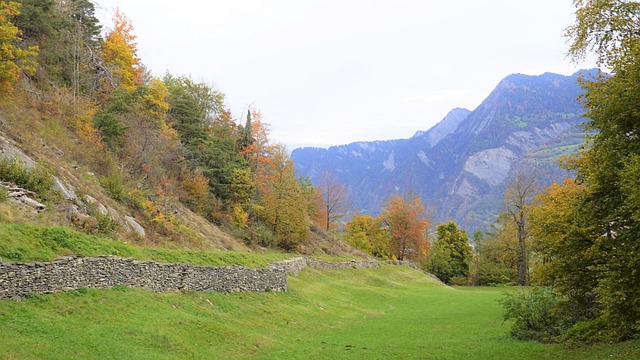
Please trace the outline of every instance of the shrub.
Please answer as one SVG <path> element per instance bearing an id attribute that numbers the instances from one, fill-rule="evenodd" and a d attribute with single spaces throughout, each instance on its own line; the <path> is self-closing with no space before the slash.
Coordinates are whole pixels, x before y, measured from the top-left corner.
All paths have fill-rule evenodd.
<path id="1" fill-rule="evenodd" d="M 101 183 L 107 192 L 110 197 L 117 201 L 121 201 L 124 200 L 126 194 L 124 185 L 124 181 L 121 175 L 116 171 L 112 171 L 109 175 L 102 178 Z"/>
<path id="2" fill-rule="evenodd" d="M 563 309 L 565 300 L 557 295 L 551 288 L 543 287 L 529 289 L 524 289 L 512 292 L 506 293 L 501 303 L 505 310 L 504 320 L 515 320 L 511 329 L 511 335 L 516 338 L 523 340 L 534 340 L 544 342 L 558 342 L 562 333 L 569 327 L 569 323 Z"/>
<path id="3" fill-rule="evenodd" d="M 9 193 L 7 189 L 3 187 L 0 187 L 0 202 L 2 202 L 7 201 L 9 197 Z"/>
<path id="4" fill-rule="evenodd" d="M 49 199 L 55 195 L 53 188 L 54 181 L 52 176 L 41 166 L 37 166 L 32 169 L 28 169 L 16 159 L 10 159 L 4 158 L 0 160 L 0 180 L 8 182 L 12 182 L 25 189 L 32 191 L 44 199 Z"/>

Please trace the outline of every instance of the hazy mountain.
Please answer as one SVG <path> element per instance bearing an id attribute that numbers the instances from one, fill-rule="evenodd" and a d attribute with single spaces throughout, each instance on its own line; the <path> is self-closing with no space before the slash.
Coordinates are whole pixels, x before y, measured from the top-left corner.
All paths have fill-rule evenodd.
<path id="1" fill-rule="evenodd" d="M 307 175 L 313 180 L 326 168 L 350 188 L 355 207 L 365 213 L 378 213 L 382 204 L 391 194 L 412 192 L 419 195 L 433 210 L 434 223 L 452 218 L 469 230 L 485 226 L 493 222 L 499 212 L 506 183 L 519 168 L 542 173 L 541 185 L 546 186 L 553 181 L 560 181 L 567 176 L 566 171 L 559 169 L 556 162 L 558 156 L 575 152 L 583 142 L 583 130 L 579 125 L 584 121 L 582 108 L 577 99 L 582 90 L 577 81 L 579 73 L 569 76 L 547 73 L 537 76 L 511 75 L 502 80 L 475 111 L 455 108 L 439 123 L 427 131 L 419 131 L 410 139 L 354 143 L 325 149 L 315 148 L 297 148 L 291 153 L 299 175 Z"/>

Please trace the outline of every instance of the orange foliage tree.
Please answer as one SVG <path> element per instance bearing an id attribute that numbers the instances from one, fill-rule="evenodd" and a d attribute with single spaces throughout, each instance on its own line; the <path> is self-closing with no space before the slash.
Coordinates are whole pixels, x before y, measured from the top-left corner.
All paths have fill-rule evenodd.
<path id="1" fill-rule="evenodd" d="M 138 86 L 142 85 L 142 74 L 143 70 L 141 66 L 140 59 L 137 54 L 137 44 L 135 41 L 136 37 L 133 33 L 133 26 L 128 18 L 117 8 L 113 18 L 115 28 L 108 33 L 102 47 L 102 59 L 110 70 L 111 79 L 106 80 L 102 89 L 108 93 L 119 87 L 128 90 L 133 90 Z"/>
<path id="2" fill-rule="evenodd" d="M 271 157 L 270 155 L 271 149 L 268 136 L 269 132 L 269 125 L 263 122 L 261 113 L 257 110 L 251 110 L 247 118 L 247 122 L 245 126 L 242 142 L 240 146 L 239 154 L 245 158 L 249 162 L 249 166 L 252 174 L 259 178 L 264 177 L 268 171 L 270 166 L 269 164 Z"/>
<path id="3" fill-rule="evenodd" d="M 394 195 L 385 205 L 381 216 L 384 222 L 388 227 L 388 232 L 390 236 L 390 251 L 396 258 L 401 259 L 422 260 L 429 250 L 429 244 L 427 240 L 426 232 L 428 224 L 420 197 L 416 196 L 407 200 L 398 195 Z"/>

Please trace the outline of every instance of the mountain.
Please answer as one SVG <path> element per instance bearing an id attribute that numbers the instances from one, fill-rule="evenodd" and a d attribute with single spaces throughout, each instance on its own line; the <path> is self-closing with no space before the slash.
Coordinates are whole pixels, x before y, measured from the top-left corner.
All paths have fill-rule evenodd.
<path id="1" fill-rule="evenodd" d="M 452 218 L 468 230 L 483 228 L 494 222 L 499 213 L 506 183 L 519 169 L 539 173 L 541 186 L 547 186 L 553 181 L 561 181 L 568 173 L 557 166 L 557 156 L 575 153 L 584 142 L 583 128 L 579 125 L 584 122 L 582 105 L 577 100 L 582 91 L 577 79 L 581 74 L 589 76 L 588 70 L 567 76 L 550 73 L 534 76 L 514 74 L 503 79 L 482 103 L 474 110 L 454 109 L 439 123 L 427 131 L 419 131 L 409 139 L 355 143 L 323 149 L 319 148 L 299 148 L 291 152 L 298 175 L 307 175 L 313 180 L 324 170 L 328 170 L 350 189 L 355 208 L 364 213 L 376 214 L 392 193 L 416 193 L 433 211 L 432 220 L 435 224 Z"/>

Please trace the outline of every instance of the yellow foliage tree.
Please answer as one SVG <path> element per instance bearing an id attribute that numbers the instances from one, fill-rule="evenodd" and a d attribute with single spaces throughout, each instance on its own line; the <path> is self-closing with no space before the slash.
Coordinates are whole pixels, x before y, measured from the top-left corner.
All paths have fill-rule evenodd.
<path id="1" fill-rule="evenodd" d="M 307 237 L 309 231 L 308 208 L 308 203 L 301 185 L 298 182 L 294 172 L 293 163 L 289 157 L 286 150 L 283 146 L 273 146 L 272 151 L 272 156 L 265 169 L 265 176 L 258 183 L 258 198 L 262 208 L 261 218 L 269 227 L 278 240 L 280 247 L 290 250 Z"/>
<path id="2" fill-rule="evenodd" d="M 133 90 L 142 84 L 142 74 L 143 70 L 141 66 L 140 59 L 137 54 L 137 45 L 135 41 L 136 37 L 133 33 L 133 27 L 130 20 L 117 8 L 113 18 L 115 28 L 108 33 L 102 47 L 102 59 L 110 70 L 112 78 L 107 80 L 103 83 L 103 90 L 110 94 L 117 86 L 127 90 Z"/>
<path id="3" fill-rule="evenodd" d="M 35 73 L 38 48 L 34 46 L 23 49 L 18 46 L 20 39 L 21 32 L 19 28 L 14 25 L 11 20 L 20 13 L 21 4 L 14 2 L 8 2 L 0 1 L 0 92 L 7 93 L 13 91 L 13 86 L 20 77 L 20 74 L 24 71 L 32 75 Z"/>
<path id="4" fill-rule="evenodd" d="M 154 120 L 163 120 L 166 118 L 170 105 L 167 100 L 169 95 L 169 93 L 163 81 L 157 78 L 153 78 L 146 87 L 142 99 L 143 108 L 141 110 L 150 118 Z"/>

